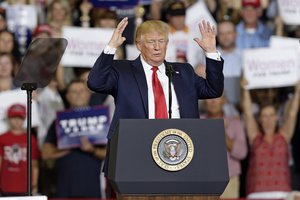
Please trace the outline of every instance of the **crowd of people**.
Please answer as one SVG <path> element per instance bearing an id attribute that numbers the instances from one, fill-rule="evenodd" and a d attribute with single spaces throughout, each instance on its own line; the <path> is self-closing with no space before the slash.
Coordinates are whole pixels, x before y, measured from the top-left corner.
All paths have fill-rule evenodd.
<path id="1" fill-rule="evenodd" d="M 287 198 L 290 192 L 300 190 L 300 117 L 299 113 L 300 81 L 293 86 L 278 88 L 272 87 L 247 90 L 247 81 L 243 75 L 243 54 L 245 50 L 270 46 L 270 36 L 279 36 L 300 38 L 300 25 L 290 25 L 284 24 L 279 12 L 278 0 L 156 0 L 140 3 L 134 7 L 112 8 L 95 6 L 89 0 L 8 0 L 0 2 L 0 99 L 12 91 L 24 92 L 12 83 L 19 69 L 26 49 L 31 41 L 37 38 L 61 38 L 63 27 L 70 26 L 110 29 L 117 28 L 119 21 L 125 16 L 128 24 L 123 33 L 125 39 L 116 48 L 115 59 L 125 59 L 132 54 L 127 47 L 134 44 L 135 29 L 145 20 L 162 20 L 168 24 L 169 32 L 168 48 L 166 61 L 192 64 L 195 73 L 203 79 L 207 78 L 207 65 L 204 52 L 195 46 L 193 31 L 187 21 L 195 6 L 203 6 L 203 12 L 214 21 L 217 34 L 217 50 L 224 61 L 224 91 L 222 97 L 198 101 L 200 118 L 224 118 L 227 153 L 230 180 L 221 198 Z M 85 109 L 87 107 L 108 106 L 111 117 L 114 110 L 114 99 L 111 95 L 93 92 L 87 88 L 88 77 L 92 66 L 66 67 L 59 65 L 52 80 L 46 87 L 34 91 L 33 98 L 36 108 L 32 140 L 32 194 L 44 194 L 50 197 L 75 197 L 79 198 L 114 197 L 114 193 L 102 173 L 106 152 L 106 144 L 95 145 L 86 137 L 81 138 L 79 147 L 67 149 L 59 148 L 56 122 L 57 118 L 57 111 Z M 4 108 L 0 108 L 3 116 L 0 120 L 7 123 L 7 128 L 0 133 L 0 196 L 24 195 L 26 191 L 26 132 L 23 125 L 26 118 L 26 104 L 14 100 L 12 104 Z M 8 21 L 6 13 L 9 7 L 31 5 L 37 10 L 37 25 L 33 28 L 25 27 L 22 32 L 17 28 L 12 28 Z M 137 44 L 137 48 L 141 50 L 141 44 Z M 99 48 L 99 56 L 103 50 Z"/>

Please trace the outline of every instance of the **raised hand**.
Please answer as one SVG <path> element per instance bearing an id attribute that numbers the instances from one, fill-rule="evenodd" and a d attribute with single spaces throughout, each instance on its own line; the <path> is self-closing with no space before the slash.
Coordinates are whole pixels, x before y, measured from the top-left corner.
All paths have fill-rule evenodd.
<path id="1" fill-rule="evenodd" d="M 210 26 L 212 25 L 207 21 L 206 23 L 203 19 L 202 23 L 199 23 L 199 29 L 202 36 L 202 39 L 198 38 L 194 38 L 194 42 L 195 40 L 199 46 L 207 53 L 216 52 L 216 30 L 214 26 Z"/>
<path id="2" fill-rule="evenodd" d="M 126 38 L 122 36 L 122 34 L 128 23 L 128 18 L 126 17 L 122 19 L 117 26 L 117 27 L 113 33 L 113 34 L 108 44 L 109 46 L 113 48 L 117 48 L 117 47 L 121 46 L 126 39 Z"/>

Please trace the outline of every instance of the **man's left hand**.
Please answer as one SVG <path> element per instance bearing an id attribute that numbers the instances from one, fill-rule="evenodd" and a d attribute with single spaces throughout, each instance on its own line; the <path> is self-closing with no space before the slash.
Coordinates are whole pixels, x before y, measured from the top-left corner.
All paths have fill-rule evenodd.
<path id="1" fill-rule="evenodd" d="M 207 22 L 203 20 L 202 23 L 199 23 L 199 28 L 202 38 L 194 38 L 194 42 L 195 40 L 199 46 L 207 53 L 217 52 L 216 51 L 216 30 L 214 26 L 210 26 L 212 25 L 207 21 Z"/>

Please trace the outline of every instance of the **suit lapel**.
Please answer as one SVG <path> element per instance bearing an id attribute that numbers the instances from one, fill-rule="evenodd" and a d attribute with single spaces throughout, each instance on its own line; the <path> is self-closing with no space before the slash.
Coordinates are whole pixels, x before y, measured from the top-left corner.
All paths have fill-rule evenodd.
<path id="1" fill-rule="evenodd" d="M 140 94 L 143 102 L 144 110 L 147 118 L 148 116 L 148 90 L 146 78 L 144 70 L 139 56 L 137 59 L 133 61 L 132 66 L 133 64 L 133 70 L 132 70 L 138 85 Z"/>

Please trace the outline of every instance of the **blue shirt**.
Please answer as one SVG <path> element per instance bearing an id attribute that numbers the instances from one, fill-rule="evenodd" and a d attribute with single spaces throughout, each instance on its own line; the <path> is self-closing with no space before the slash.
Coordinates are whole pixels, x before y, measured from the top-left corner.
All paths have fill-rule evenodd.
<path id="1" fill-rule="evenodd" d="M 261 22 L 258 22 L 257 28 L 255 32 L 254 33 L 250 33 L 246 31 L 244 22 L 240 22 L 237 26 L 237 33 L 236 44 L 238 48 L 243 49 L 252 48 L 265 47 L 269 46 L 269 41 L 270 37 L 273 33 L 273 31 L 266 26 Z"/>

